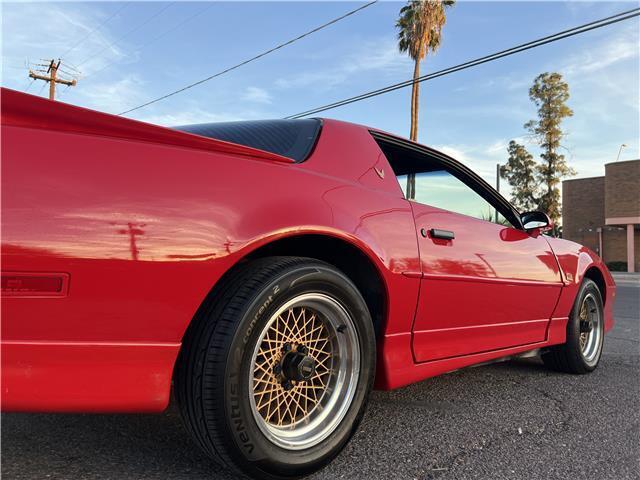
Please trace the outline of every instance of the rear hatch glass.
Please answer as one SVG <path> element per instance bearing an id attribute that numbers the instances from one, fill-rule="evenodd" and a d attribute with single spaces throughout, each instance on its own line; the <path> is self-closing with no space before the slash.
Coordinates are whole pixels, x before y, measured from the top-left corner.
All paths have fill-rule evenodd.
<path id="1" fill-rule="evenodd" d="M 290 158 L 296 162 L 302 162 L 308 157 L 314 147 L 321 128 L 321 121 L 317 119 L 298 119 L 294 120 L 279 119 L 275 120 L 244 121 L 197 124 L 173 127 L 177 130 L 215 139 L 238 144 L 258 149 Z"/>

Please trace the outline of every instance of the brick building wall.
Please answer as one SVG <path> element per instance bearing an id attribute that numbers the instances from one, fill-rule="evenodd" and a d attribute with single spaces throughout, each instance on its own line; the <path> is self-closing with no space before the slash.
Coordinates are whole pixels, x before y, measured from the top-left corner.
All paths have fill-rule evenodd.
<path id="1" fill-rule="evenodd" d="M 605 224 L 604 206 L 605 192 L 605 177 L 595 177 L 582 179 L 564 181 L 562 189 L 563 237 L 580 243 L 599 253 L 599 242 L 597 229 Z"/>
<path id="2" fill-rule="evenodd" d="M 578 242 L 599 253 L 605 262 L 628 262 L 630 258 L 630 246 L 633 259 L 630 270 L 640 271 L 640 160 L 634 160 L 605 164 L 605 176 L 564 181 L 562 195 L 563 238 Z"/>
<path id="3" fill-rule="evenodd" d="M 605 205 L 605 218 L 609 219 L 613 218 L 636 217 L 640 217 L 640 160 L 634 160 L 612 163 L 605 165 L 605 197 L 604 201 Z"/>

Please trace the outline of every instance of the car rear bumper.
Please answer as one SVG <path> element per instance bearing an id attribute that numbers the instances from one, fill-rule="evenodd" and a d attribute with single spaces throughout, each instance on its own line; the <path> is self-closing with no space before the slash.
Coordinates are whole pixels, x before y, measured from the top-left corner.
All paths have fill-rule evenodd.
<path id="1" fill-rule="evenodd" d="M 169 401 L 173 366 L 181 344 L 93 343 L 67 342 L 63 343 L 7 341 L 2 343 L 2 388 L 1 405 L 3 411 L 58 412 L 159 412 L 165 409 Z"/>

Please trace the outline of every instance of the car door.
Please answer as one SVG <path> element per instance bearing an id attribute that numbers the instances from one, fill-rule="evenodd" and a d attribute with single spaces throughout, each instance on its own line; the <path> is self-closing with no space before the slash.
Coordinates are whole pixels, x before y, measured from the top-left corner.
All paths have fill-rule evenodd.
<path id="1" fill-rule="evenodd" d="M 559 268 L 552 251 L 544 237 L 522 230 L 515 212 L 501 203 L 487 201 L 494 194 L 484 182 L 472 181 L 476 177 L 463 167 L 457 168 L 452 160 L 396 147 L 385 152 L 412 207 L 417 233 L 421 270 L 420 294 L 413 327 L 413 345 L 415 361 L 423 362 L 535 343 L 545 340 L 548 325 L 562 286 Z M 512 218 L 511 224 L 505 217 Z"/>

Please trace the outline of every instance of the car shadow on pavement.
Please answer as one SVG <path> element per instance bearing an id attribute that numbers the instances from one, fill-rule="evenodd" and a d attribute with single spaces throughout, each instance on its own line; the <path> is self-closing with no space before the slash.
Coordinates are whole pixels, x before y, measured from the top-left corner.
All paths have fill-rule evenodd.
<path id="1" fill-rule="evenodd" d="M 235 478 L 213 462 L 192 442 L 183 426 L 177 409 L 172 406 L 164 413 L 155 415 L 57 414 L 2 414 L 2 478 L 43 478 L 37 472 L 46 473 L 48 478 L 117 478 L 121 479 L 152 478 L 205 478 L 228 479 Z"/>
<path id="2" fill-rule="evenodd" d="M 236 477 L 209 459 L 189 438 L 176 407 L 172 404 L 166 412 L 157 415 L 63 414 L 2 414 L 2 477 L 7 479 L 58 478 L 110 478 L 229 479 Z M 377 430 L 391 434 L 397 426 L 396 419 L 417 407 L 431 416 L 459 414 L 469 407 L 468 403 L 460 400 L 460 390 L 469 390 L 469 379 L 491 377 L 491 394 L 500 395 L 513 387 L 512 377 L 548 375 L 548 371 L 534 361 L 520 361 L 471 369 L 432 379 L 391 392 L 374 392 L 361 430 L 347 450 L 356 454 L 362 443 L 366 449 L 370 436 L 378 437 Z M 317 474 L 318 478 L 326 478 L 332 467 Z M 378 438 L 375 442 L 385 442 Z"/>
<path id="3" fill-rule="evenodd" d="M 638 356 L 605 355 L 599 368 L 590 375 L 567 375 L 546 370 L 538 359 L 513 361 L 460 370 L 396 390 L 373 392 L 361 426 L 352 440 L 329 466 L 308 479 L 438 479 L 481 478 L 486 479 L 575 478 L 595 472 L 593 478 L 612 479 L 637 478 L 637 436 L 640 442 L 637 416 Z M 189 438 L 175 406 L 171 406 L 164 414 L 151 415 L 45 414 L 2 414 L 2 480 L 42 479 L 228 480 L 236 477 L 210 460 Z M 596 419 L 587 430 L 575 412 L 584 412 Z"/>

